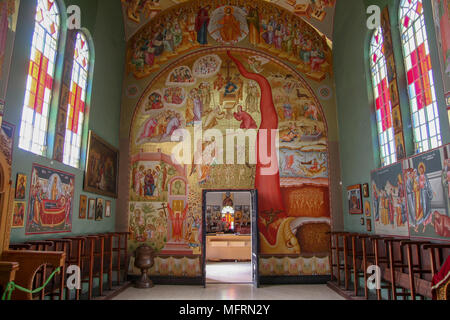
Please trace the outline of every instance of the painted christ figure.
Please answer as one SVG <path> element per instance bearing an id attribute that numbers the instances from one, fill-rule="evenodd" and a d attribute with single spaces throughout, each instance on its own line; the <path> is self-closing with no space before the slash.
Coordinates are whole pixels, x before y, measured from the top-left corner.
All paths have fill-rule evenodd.
<path id="1" fill-rule="evenodd" d="M 237 42 L 242 33 L 240 26 L 240 23 L 233 14 L 234 10 L 233 7 L 226 7 L 224 10 L 224 17 L 217 23 L 222 26 L 219 31 L 223 42 L 229 43 L 230 42 Z"/>

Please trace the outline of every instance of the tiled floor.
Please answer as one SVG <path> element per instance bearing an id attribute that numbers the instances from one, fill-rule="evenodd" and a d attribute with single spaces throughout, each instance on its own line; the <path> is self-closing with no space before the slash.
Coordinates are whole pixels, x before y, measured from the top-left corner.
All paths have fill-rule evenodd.
<path id="1" fill-rule="evenodd" d="M 223 262 L 212 262 L 207 264 L 206 271 L 207 283 L 211 284 L 226 283 L 236 283 L 247 284 L 252 283 L 252 267 L 250 262 L 237 263 Z"/>
<path id="2" fill-rule="evenodd" d="M 156 286 L 151 289 L 140 289 L 130 288 L 113 299 L 115 300 L 345 300 L 325 285 L 280 285 L 266 286 L 256 289 L 251 285 L 243 284 L 210 284 L 205 288 L 198 286 Z"/>
<path id="3" fill-rule="evenodd" d="M 126 290 L 115 298 L 115 300 L 344 300 L 338 294 L 331 290 L 325 285 L 279 285 L 265 286 L 261 288 L 254 288 L 251 284 L 252 275 L 250 263 L 209 263 L 207 266 L 207 287 L 195 286 L 164 286 L 158 285 L 151 289 L 136 289 L 132 287 Z"/>

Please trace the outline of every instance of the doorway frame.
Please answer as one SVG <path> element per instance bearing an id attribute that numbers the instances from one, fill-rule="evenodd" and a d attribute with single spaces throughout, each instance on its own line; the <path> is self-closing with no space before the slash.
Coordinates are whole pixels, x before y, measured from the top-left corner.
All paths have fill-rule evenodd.
<path id="1" fill-rule="evenodd" d="M 252 266 L 252 283 L 255 288 L 260 288 L 259 262 L 260 242 L 257 221 L 258 223 L 258 193 L 256 189 L 204 189 L 202 192 L 202 279 L 203 287 L 206 288 L 206 266 L 207 262 L 206 251 L 206 238 L 207 234 L 206 221 L 206 195 L 209 193 L 218 193 L 229 192 L 233 193 L 244 192 L 249 192 L 251 196 L 251 222 L 252 254 L 251 262 Z"/>

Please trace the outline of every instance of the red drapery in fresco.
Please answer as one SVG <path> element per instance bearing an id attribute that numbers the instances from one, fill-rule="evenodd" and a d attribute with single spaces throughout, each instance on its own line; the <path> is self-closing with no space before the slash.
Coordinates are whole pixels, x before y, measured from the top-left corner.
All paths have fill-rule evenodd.
<path id="1" fill-rule="evenodd" d="M 272 223 L 270 226 L 259 226 L 259 229 L 271 244 L 275 244 L 279 223 L 275 223 L 278 219 L 286 217 L 286 213 L 281 193 L 280 182 L 280 176 L 278 168 L 278 158 L 276 152 L 275 140 L 272 136 L 278 128 L 278 116 L 274 105 L 271 86 L 268 80 L 262 75 L 248 72 L 241 62 L 230 54 L 230 50 L 227 53 L 237 66 L 242 76 L 248 79 L 256 81 L 259 85 L 261 90 L 261 102 L 260 106 L 261 116 L 261 124 L 258 131 L 257 142 L 257 160 L 255 182 L 255 187 L 258 191 L 258 203 L 260 216 L 268 215 L 276 215 L 270 219 Z M 262 174 L 262 170 L 269 168 L 271 164 L 265 165 L 261 158 L 260 151 L 265 142 L 268 147 L 268 156 L 274 151 L 275 155 L 273 161 L 276 161 L 276 173 L 270 175 Z M 262 130 L 267 130 L 266 142 L 260 140 Z"/>

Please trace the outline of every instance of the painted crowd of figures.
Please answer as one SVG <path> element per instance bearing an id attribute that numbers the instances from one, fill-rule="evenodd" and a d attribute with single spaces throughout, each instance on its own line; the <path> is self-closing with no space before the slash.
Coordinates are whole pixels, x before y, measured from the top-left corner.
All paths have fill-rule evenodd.
<path id="1" fill-rule="evenodd" d="M 450 238 L 450 194 L 449 190 L 450 176 L 450 160 L 446 159 L 448 152 L 448 146 L 405 161 L 392 166 L 372 172 L 372 203 L 375 219 L 375 227 L 378 234 L 387 234 L 407 236 L 409 233 L 418 236 L 430 238 Z M 391 230 L 384 228 L 390 226 Z"/>
<path id="2" fill-rule="evenodd" d="M 256 1 L 251 4 L 243 0 L 234 1 L 236 6 L 228 5 L 228 1 L 220 0 L 206 1 L 201 0 L 192 2 L 188 5 L 169 10 L 151 20 L 138 34 L 133 37 L 129 51 L 129 70 L 135 74 L 138 78 L 147 76 L 157 64 L 157 59 L 162 62 L 174 56 L 193 48 L 209 45 L 208 34 L 219 43 L 235 43 L 246 35 L 250 44 L 271 51 L 275 50 L 285 58 L 290 59 L 304 66 L 307 73 L 320 72 L 323 64 L 329 60 L 329 49 L 325 40 L 317 32 L 298 17 L 281 9 L 260 1 Z"/>

